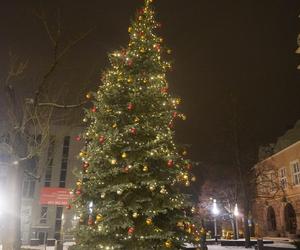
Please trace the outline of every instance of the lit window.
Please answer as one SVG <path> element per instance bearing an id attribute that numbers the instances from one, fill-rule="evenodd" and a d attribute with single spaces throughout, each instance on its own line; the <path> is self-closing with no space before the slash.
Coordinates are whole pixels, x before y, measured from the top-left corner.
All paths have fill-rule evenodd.
<path id="1" fill-rule="evenodd" d="M 284 167 L 280 169 L 279 170 L 279 178 L 280 184 L 283 189 L 286 189 L 287 187 L 287 183 L 286 168 Z"/>
<path id="2" fill-rule="evenodd" d="M 299 185 L 300 183 L 300 171 L 299 162 L 297 161 L 295 161 L 291 163 L 293 176 L 293 184 L 295 185 Z"/>

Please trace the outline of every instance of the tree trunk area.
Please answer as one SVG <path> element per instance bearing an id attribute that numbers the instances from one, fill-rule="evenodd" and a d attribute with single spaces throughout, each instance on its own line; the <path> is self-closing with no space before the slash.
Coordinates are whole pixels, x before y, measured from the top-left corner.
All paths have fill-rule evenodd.
<path id="1" fill-rule="evenodd" d="M 24 173 L 22 163 L 18 164 L 11 164 L 10 166 L 6 189 L 7 190 L 5 204 L 6 202 L 6 207 L 3 218 L 5 219 L 3 223 L 2 232 L 2 250 L 21 250 L 21 213 L 22 195 L 22 191 L 23 177 Z"/>

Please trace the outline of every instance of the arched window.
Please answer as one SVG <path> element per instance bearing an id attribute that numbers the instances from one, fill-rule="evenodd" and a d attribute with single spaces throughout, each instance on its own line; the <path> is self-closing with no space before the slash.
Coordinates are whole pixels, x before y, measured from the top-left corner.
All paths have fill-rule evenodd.
<path id="1" fill-rule="evenodd" d="M 275 212 L 272 206 L 270 206 L 269 208 L 268 206 L 267 215 L 267 219 L 268 231 L 275 231 L 276 229 L 276 219 Z"/>
<path id="2" fill-rule="evenodd" d="M 285 207 L 284 211 L 285 221 L 285 230 L 291 234 L 295 234 L 296 233 L 297 225 L 296 215 L 295 211 L 293 207 L 289 202 Z"/>

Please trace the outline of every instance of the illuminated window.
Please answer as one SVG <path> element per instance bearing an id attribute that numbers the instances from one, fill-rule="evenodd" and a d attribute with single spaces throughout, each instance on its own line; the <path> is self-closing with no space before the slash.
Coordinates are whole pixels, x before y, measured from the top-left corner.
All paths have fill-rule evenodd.
<path id="1" fill-rule="evenodd" d="M 300 183 L 300 172 L 299 161 L 293 161 L 295 162 L 291 162 L 292 171 L 293 175 L 293 184 L 295 185 L 299 185 Z"/>
<path id="2" fill-rule="evenodd" d="M 280 184 L 283 189 L 286 189 L 287 187 L 287 183 L 286 168 L 284 167 L 280 169 L 279 170 L 279 178 Z"/>

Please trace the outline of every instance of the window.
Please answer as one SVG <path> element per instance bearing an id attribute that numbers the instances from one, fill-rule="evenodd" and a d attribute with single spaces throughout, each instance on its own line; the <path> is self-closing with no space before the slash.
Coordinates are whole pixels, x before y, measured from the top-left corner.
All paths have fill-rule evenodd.
<path id="1" fill-rule="evenodd" d="M 40 223 L 42 224 L 46 224 L 47 222 L 47 217 L 48 207 L 41 207 L 40 219 Z"/>
<path id="2" fill-rule="evenodd" d="M 276 190 L 276 184 L 277 180 L 276 175 L 274 172 L 271 172 L 270 175 L 270 181 L 269 179 L 270 183 L 270 190 L 271 192 L 275 192 Z"/>
<path id="3" fill-rule="evenodd" d="M 296 185 L 300 185 L 300 170 L 299 161 L 293 161 L 295 162 L 291 162 L 293 177 L 293 184 Z"/>
<path id="4" fill-rule="evenodd" d="M 63 208 L 62 206 L 58 206 L 56 210 L 56 214 L 55 227 L 55 238 L 56 240 L 60 240 L 61 234 L 62 218 Z"/>
<path id="5" fill-rule="evenodd" d="M 50 187 L 51 185 L 52 173 L 53 161 L 54 155 L 54 151 L 55 141 L 54 136 L 51 136 L 49 142 L 47 157 L 47 165 L 45 173 L 45 179 L 44 186 L 46 187 Z"/>
<path id="6" fill-rule="evenodd" d="M 284 167 L 280 169 L 279 170 L 279 176 L 280 186 L 284 189 L 288 188 L 287 187 L 287 183 L 286 168 Z"/>
<path id="7" fill-rule="evenodd" d="M 35 188 L 35 181 L 34 179 L 29 177 L 30 178 L 26 178 L 23 183 L 23 197 L 26 198 L 32 198 L 34 194 Z"/>
<path id="8" fill-rule="evenodd" d="M 63 148 L 62 155 L 61 166 L 60 179 L 59 183 L 59 187 L 65 187 L 66 185 L 67 170 L 68 166 L 69 147 L 70 143 L 70 136 L 66 136 L 64 137 Z"/>

